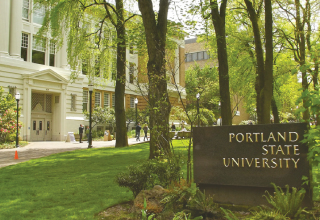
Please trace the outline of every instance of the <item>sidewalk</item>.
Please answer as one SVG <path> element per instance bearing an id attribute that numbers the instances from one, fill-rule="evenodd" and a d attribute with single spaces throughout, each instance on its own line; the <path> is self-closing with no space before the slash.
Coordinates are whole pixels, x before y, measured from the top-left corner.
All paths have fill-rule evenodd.
<path id="1" fill-rule="evenodd" d="M 32 159 L 49 156 L 49 155 L 53 154 L 67 151 L 71 151 L 79 149 L 84 149 L 88 148 L 88 144 L 86 141 L 82 143 L 76 142 L 73 143 L 60 141 L 47 141 L 43 142 L 31 142 L 27 146 L 19 148 L 9 149 L 0 149 L 0 168 L 3 167 L 23 162 Z M 115 145 L 115 140 L 110 141 L 92 141 L 93 148 L 114 147 Z M 138 143 L 135 138 L 128 138 L 128 144 L 131 145 L 144 142 L 142 137 Z M 15 152 L 17 150 L 19 159 L 14 160 Z"/>

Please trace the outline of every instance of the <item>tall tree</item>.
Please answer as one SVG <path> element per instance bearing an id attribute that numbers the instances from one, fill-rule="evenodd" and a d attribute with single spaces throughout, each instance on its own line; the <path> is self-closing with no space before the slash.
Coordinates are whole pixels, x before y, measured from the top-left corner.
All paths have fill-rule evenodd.
<path id="1" fill-rule="evenodd" d="M 231 112 L 230 93 L 229 84 L 228 61 L 227 51 L 226 36 L 225 28 L 226 20 L 226 14 L 227 0 L 221 0 L 220 9 L 217 0 L 210 0 L 211 13 L 211 17 L 216 35 L 216 40 L 218 57 L 219 69 L 219 80 L 221 105 L 221 109 L 222 125 L 232 125 L 232 116 Z"/>
<path id="2" fill-rule="evenodd" d="M 152 159 L 160 155 L 161 151 L 166 154 L 171 154 L 169 142 L 166 140 L 169 140 L 169 117 L 171 106 L 169 99 L 167 90 L 166 69 L 166 62 L 165 58 L 166 50 L 167 18 L 169 6 L 169 0 L 160 0 L 159 7 L 159 11 L 157 16 L 153 10 L 153 5 L 152 0 L 138 0 L 139 9 L 141 13 L 145 30 L 147 48 L 149 59 L 147 65 L 147 72 L 149 84 L 148 91 L 148 99 L 150 107 L 150 119 L 149 123 L 150 131 L 150 153 L 149 158 Z"/>
<path id="3" fill-rule="evenodd" d="M 264 62 L 264 51 L 262 43 L 261 31 L 259 25 L 260 21 L 260 17 L 263 7 L 263 1 L 261 0 L 256 3 L 256 1 L 244 0 L 246 5 L 249 16 L 252 26 L 254 37 L 255 48 L 255 52 L 257 64 L 257 75 L 255 88 L 257 93 L 257 107 L 258 123 L 263 124 L 270 124 L 270 115 L 271 103 L 273 91 L 272 87 L 273 81 L 273 54 L 272 31 L 272 8 L 270 0 L 265 0 L 266 4 L 268 5 L 265 9 L 267 14 L 265 16 L 266 46 L 265 44 L 266 58 Z"/>
<path id="4" fill-rule="evenodd" d="M 318 1 L 307 0 L 305 1 L 296 0 L 291 2 L 277 0 L 280 9 L 279 16 L 280 20 L 282 18 L 287 25 L 286 27 L 281 29 L 281 35 L 287 42 L 287 47 L 292 53 L 294 59 L 298 64 L 298 68 L 296 72 L 300 72 L 302 80 L 302 90 L 305 91 L 309 89 L 308 72 L 313 76 L 313 82 L 317 85 L 317 64 L 317 59 L 312 61 L 315 63 L 312 69 L 308 59 L 307 53 L 313 51 L 312 45 L 313 47 L 317 44 L 311 44 L 311 25 L 312 17 L 316 20 L 317 13 L 318 7 L 312 14 L 312 4 L 317 7 Z M 303 119 L 307 121 L 310 117 L 308 106 L 308 102 L 307 97 L 303 97 L 303 109 L 305 110 L 303 113 Z M 311 55 L 310 58 L 315 58 L 315 56 Z"/>
<path id="5" fill-rule="evenodd" d="M 123 0 L 116 0 L 115 6 L 103 0 L 35 0 L 35 2 L 46 7 L 47 11 L 44 23 L 39 34 L 50 33 L 53 39 L 55 39 L 60 48 L 63 44 L 68 44 L 68 60 L 72 70 L 76 70 L 76 74 L 72 75 L 74 79 L 78 76 L 77 70 L 79 70 L 79 62 L 85 57 L 87 58 L 89 83 L 98 83 L 94 78 L 96 74 L 100 72 L 100 70 L 104 70 L 103 77 L 109 77 L 111 70 L 111 64 L 110 60 L 113 60 L 113 43 L 116 42 L 116 75 L 115 98 L 116 136 L 116 147 L 121 147 L 128 146 L 125 111 L 124 106 L 124 98 L 126 79 L 126 30 L 125 26 L 127 21 L 135 15 L 124 12 Z M 110 31 L 110 22 L 116 30 L 116 36 L 112 35 L 112 27 Z M 123 17 L 126 13 L 128 18 Z M 62 41 L 67 38 L 67 42 Z"/>

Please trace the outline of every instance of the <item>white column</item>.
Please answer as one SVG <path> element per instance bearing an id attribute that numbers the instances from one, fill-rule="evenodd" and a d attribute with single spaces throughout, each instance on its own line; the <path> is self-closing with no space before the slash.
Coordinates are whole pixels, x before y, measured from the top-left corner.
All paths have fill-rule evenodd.
<path id="1" fill-rule="evenodd" d="M 11 0 L 11 14 L 10 19 L 11 17 L 10 26 L 10 37 L 9 50 L 10 56 L 17 57 L 21 57 L 20 50 L 21 52 L 21 46 L 22 26 L 22 0 Z"/>
<path id="2" fill-rule="evenodd" d="M 61 103 L 60 109 L 61 113 L 60 124 L 60 141 L 64 141 L 64 135 L 67 135 L 67 132 L 65 127 L 66 117 L 66 102 L 67 90 L 67 86 L 63 84 L 62 85 L 62 92 L 60 93 Z"/>
<path id="3" fill-rule="evenodd" d="M 10 15 L 10 0 L 4 0 L 6 1 L 1 1 L 0 6 L 0 31 L 0 56 L 3 55 L 8 55 L 9 49 L 8 44 L 9 46 L 9 33 Z"/>

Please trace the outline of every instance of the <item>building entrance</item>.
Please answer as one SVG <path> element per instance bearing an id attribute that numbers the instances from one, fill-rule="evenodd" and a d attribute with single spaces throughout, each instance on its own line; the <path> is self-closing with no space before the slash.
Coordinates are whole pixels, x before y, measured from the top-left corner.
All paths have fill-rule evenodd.
<path id="1" fill-rule="evenodd" d="M 32 100 L 31 121 L 31 141 L 51 141 L 52 139 L 52 107 L 51 109 L 52 103 L 52 95 L 50 94 L 32 93 Z"/>
<path id="2" fill-rule="evenodd" d="M 32 141 L 50 141 L 52 140 L 51 135 L 51 119 L 41 118 L 33 118 L 32 120 L 32 124 L 31 137 Z"/>

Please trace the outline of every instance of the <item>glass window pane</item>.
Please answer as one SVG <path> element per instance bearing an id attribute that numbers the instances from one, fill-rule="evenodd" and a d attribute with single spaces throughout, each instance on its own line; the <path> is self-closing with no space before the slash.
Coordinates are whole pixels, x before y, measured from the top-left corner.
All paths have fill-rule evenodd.
<path id="1" fill-rule="evenodd" d="M 199 52 L 198 53 L 198 60 L 203 60 L 203 51 Z"/>
<path id="2" fill-rule="evenodd" d="M 42 25 L 44 20 L 45 12 L 45 8 L 42 6 L 38 6 L 40 5 L 35 4 L 33 8 L 33 23 L 36 23 Z"/>
<path id="3" fill-rule="evenodd" d="M 22 14 L 22 18 L 25 20 L 29 21 L 29 0 L 23 0 Z"/>
<path id="4" fill-rule="evenodd" d="M 42 130 L 42 121 L 39 121 L 39 130 Z"/>
<path id="5" fill-rule="evenodd" d="M 33 130 L 36 130 L 36 121 L 33 121 Z"/>
<path id="6" fill-rule="evenodd" d="M 197 60 L 197 53 L 192 53 L 192 60 L 195 61 Z"/>
<path id="7" fill-rule="evenodd" d="M 104 93 L 104 107 L 109 107 L 109 93 Z"/>
<path id="8" fill-rule="evenodd" d="M 27 61 L 28 49 L 28 36 L 30 35 L 23 33 L 22 34 L 21 49 L 21 59 L 22 57 L 24 61 Z"/>
<path id="9" fill-rule="evenodd" d="M 187 54 L 187 62 L 191 62 L 192 60 L 192 54 Z"/>
<path id="10" fill-rule="evenodd" d="M 50 121 L 47 121 L 47 129 L 49 132 L 50 128 Z"/>
<path id="11" fill-rule="evenodd" d="M 100 106 L 101 105 L 100 102 L 101 104 L 100 96 L 100 92 L 95 92 L 95 106 Z"/>
<path id="12" fill-rule="evenodd" d="M 33 38 L 32 51 L 32 62 L 35 63 L 41 64 L 45 64 L 45 47 L 44 43 L 45 43 L 43 39 L 40 39 L 36 37 Z"/>

